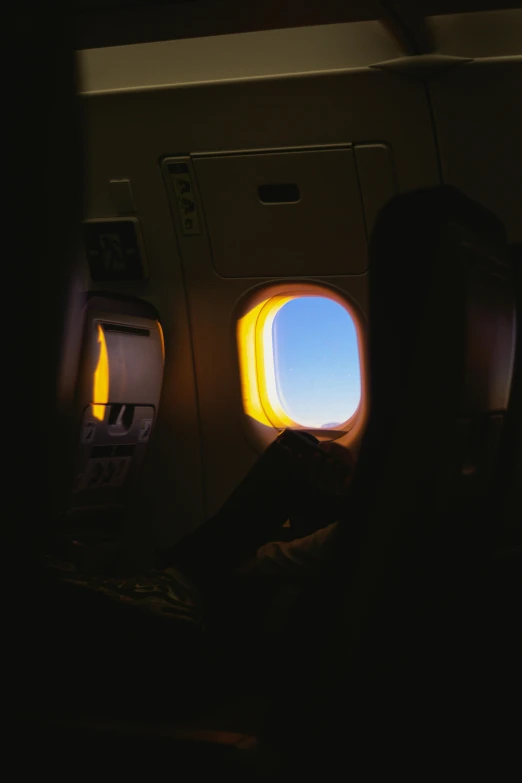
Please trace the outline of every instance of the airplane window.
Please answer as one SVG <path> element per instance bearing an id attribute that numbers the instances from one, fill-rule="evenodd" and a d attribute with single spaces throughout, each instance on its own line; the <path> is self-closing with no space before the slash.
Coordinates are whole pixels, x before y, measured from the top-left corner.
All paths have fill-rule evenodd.
<path id="1" fill-rule="evenodd" d="M 321 289 L 315 286 L 309 294 L 298 291 L 273 295 L 248 310 L 238 322 L 237 335 L 244 411 L 252 418 L 270 427 L 299 427 L 313 429 L 339 429 L 357 412 L 361 399 L 361 370 L 357 329 L 355 321 L 348 307 L 334 295 L 320 295 Z"/>
<path id="2" fill-rule="evenodd" d="M 290 418 L 303 427 L 334 429 L 349 419 L 358 408 L 361 395 L 361 383 L 356 328 L 351 315 L 341 304 L 326 297 L 312 296 L 302 296 L 290 300 L 279 309 L 273 320 L 272 333 L 275 376 L 277 393 L 281 406 Z"/>

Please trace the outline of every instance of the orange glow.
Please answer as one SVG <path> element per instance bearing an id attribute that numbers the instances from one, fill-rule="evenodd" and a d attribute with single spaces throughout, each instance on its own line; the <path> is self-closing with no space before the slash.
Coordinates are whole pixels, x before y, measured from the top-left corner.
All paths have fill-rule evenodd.
<path id="1" fill-rule="evenodd" d="M 296 295 L 278 295 L 265 300 L 253 308 L 238 321 L 237 336 L 243 404 L 245 412 L 254 419 L 267 426 L 279 428 L 295 426 L 295 422 L 289 418 L 281 406 L 277 392 L 274 363 L 272 337 L 272 324 L 277 313 L 284 304 L 294 298 Z"/>
<path id="2" fill-rule="evenodd" d="M 157 324 L 160 337 L 163 362 L 165 359 L 165 350 L 164 335 L 162 327 L 159 321 L 157 321 Z"/>
<path id="3" fill-rule="evenodd" d="M 103 421 L 109 396 L 109 367 L 108 354 L 105 336 L 102 326 L 98 323 L 97 331 L 99 350 L 98 362 L 94 374 L 92 415 L 98 420 Z"/>
<path id="4" fill-rule="evenodd" d="M 271 421 L 267 418 L 262 405 L 258 385 L 256 347 L 257 320 L 262 309 L 271 300 L 267 299 L 252 309 L 238 321 L 237 330 L 237 338 L 241 380 L 242 396 L 244 409 L 247 414 L 261 423 L 271 426 Z"/>
<path id="5" fill-rule="evenodd" d="M 268 300 L 259 315 L 256 328 L 256 344 L 257 378 L 260 397 L 263 408 L 272 426 L 279 428 L 292 427 L 296 424 L 285 412 L 280 402 L 277 390 L 274 361 L 273 335 L 272 330 L 274 318 L 283 305 L 296 297 L 292 295 L 277 295 Z"/>

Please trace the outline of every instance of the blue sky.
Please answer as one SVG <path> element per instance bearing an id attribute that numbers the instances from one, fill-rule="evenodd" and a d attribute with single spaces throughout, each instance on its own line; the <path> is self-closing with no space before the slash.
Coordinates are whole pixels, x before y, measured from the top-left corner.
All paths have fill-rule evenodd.
<path id="1" fill-rule="evenodd" d="M 342 423 L 354 413 L 360 400 L 360 377 L 359 358 L 355 325 L 347 310 L 336 302 L 324 297 L 299 297 L 288 302 L 278 311 L 273 323 L 273 335 L 275 370 L 279 398 L 289 416 L 301 425 L 318 428 L 327 424 Z"/>

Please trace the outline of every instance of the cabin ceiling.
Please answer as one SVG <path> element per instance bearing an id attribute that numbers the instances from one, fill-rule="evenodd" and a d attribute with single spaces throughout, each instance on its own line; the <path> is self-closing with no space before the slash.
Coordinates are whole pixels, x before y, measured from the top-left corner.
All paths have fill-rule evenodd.
<path id="1" fill-rule="evenodd" d="M 374 20 L 380 20 L 389 25 L 407 54 L 424 53 L 430 51 L 430 35 L 423 20 L 427 17 L 446 14 L 477 12 L 521 7 L 519 0 L 395 0 L 391 2 L 378 2 L 374 0 L 310 0 L 306 4 L 301 0 L 263 0 L 259 3 L 239 0 L 69 0 L 66 12 L 72 27 L 76 49 L 84 49 L 168 40 L 231 34 L 283 28 Z"/>

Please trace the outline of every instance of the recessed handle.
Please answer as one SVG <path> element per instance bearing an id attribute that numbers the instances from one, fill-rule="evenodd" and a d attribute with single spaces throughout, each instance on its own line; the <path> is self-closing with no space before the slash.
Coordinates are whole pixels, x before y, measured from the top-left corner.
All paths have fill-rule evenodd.
<path id="1" fill-rule="evenodd" d="M 108 425 L 109 434 L 114 435 L 119 435 L 126 434 L 130 429 L 132 425 L 134 417 L 134 405 L 118 404 L 112 404 L 110 410 Z"/>
<path id="2" fill-rule="evenodd" d="M 297 203 L 300 199 L 300 192 L 298 186 L 294 183 L 282 183 L 280 184 L 267 184 L 258 186 L 258 197 L 262 204 L 267 204 Z"/>

